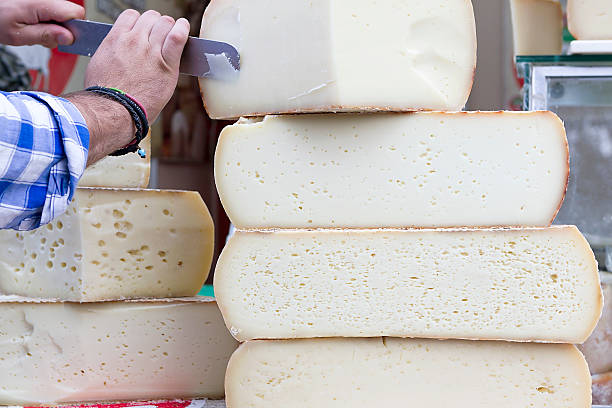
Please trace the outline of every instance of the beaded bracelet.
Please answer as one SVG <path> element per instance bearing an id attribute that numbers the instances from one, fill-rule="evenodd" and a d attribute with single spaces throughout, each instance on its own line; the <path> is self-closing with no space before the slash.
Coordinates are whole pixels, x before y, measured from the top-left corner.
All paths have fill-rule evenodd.
<path id="1" fill-rule="evenodd" d="M 86 91 L 92 92 L 106 97 L 119 103 L 127 109 L 135 125 L 136 129 L 135 138 L 125 147 L 109 155 L 112 156 L 122 156 L 131 153 L 137 152 L 142 158 L 146 158 L 146 152 L 138 146 L 148 133 L 149 129 L 148 117 L 145 109 L 138 101 L 123 91 L 113 88 L 95 86 L 86 89 Z"/>

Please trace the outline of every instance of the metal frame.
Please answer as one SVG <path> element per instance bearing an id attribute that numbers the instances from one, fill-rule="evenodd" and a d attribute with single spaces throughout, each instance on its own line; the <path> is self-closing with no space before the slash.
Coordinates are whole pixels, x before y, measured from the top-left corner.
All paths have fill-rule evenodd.
<path id="1" fill-rule="evenodd" d="M 544 110 L 548 109 L 548 82 L 545 78 L 575 78 L 580 77 L 587 78 L 608 77 L 612 80 L 612 66 L 546 66 L 532 65 L 530 75 L 529 97 L 528 99 L 529 103 L 528 110 Z"/>

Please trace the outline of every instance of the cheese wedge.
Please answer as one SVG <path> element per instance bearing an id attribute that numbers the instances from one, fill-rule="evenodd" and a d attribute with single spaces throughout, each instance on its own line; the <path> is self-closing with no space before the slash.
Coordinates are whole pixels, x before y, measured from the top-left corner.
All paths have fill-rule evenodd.
<path id="1" fill-rule="evenodd" d="M 215 163 L 216 183 L 224 208 L 237 228 L 345 228 L 489 226 L 549 226 L 564 199 L 569 171 L 569 158 L 567 140 L 562 122 L 552 112 L 500 112 L 448 113 L 435 112 L 406 114 L 270 116 L 260 120 L 244 120 L 223 130 L 217 149 Z"/>
<path id="2" fill-rule="evenodd" d="M 143 140 L 140 145 L 147 153 L 146 158 L 142 158 L 136 154 L 131 154 L 124 156 L 117 157 L 109 156 L 90 166 L 86 169 L 79 183 L 79 187 L 97 187 L 120 188 L 147 188 L 149 184 L 150 172 L 151 144 L 150 136 Z"/>
<path id="3" fill-rule="evenodd" d="M 512 16 L 512 25 L 514 41 L 514 51 L 515 55 L 557 55 L 561 54 L 563 46 L 563 12 L 561 4 L 556 0 L 510 0 Z"/>
<path id="4" fill-rule="evenodd" d="M 0 319 L 2 325 L 0 339 L 0 405 L 47 405 L 75 402 L 207 397 L 222 398 L 224 394 L 223 384 L 226 365 L 237 344 L 227 332 L 215 302 L 209 298 L 178 299 L 112 302 L 89 304 L 0 302 Z"/>
<path id="5" fill-rule="evenodd" d="M 298 2 L 282 0 L 213 0 L 205 11 L 201 32 L 202 37 L 229 43 L 239 50 L 241 62 L 240 71 L 234 71 L 225 58 L 209 60 L 218 77 L 200 81 L 205 106 L 210 116 L 215 119 L 278 113 L 350 111 L 461 110 L 465 104 L 472 86 L 476 60 L 476 39 L 474 13 L 469 0 L 407 0 L 389 1 L 361 0 L 319 0 Z"/>
<path id="6" fill-rule="evenodd" d="M 591 373 L 598 374 L 612 372 L 612 273 L 603 272 L 600 274 L 604 300 L 604 306 L 601 318 L 593 333 L 585 343 L 579 347 L 585 356 L 590 367 Z"/>
<path id="7" fill-rule="evenodd" d="M 246 342 L 233 354 L 228 367 L 226 379 L 226 402 L 228 408 L 288 408 L 403 407 L 441 407 L 474 408 L 558 407 L 591 408 L 591 383 L 586 362 L 578 350 L 572 345 L 516 344 L 501 342 L 487 342 L 416 340 L 389 338 L 371 338 L 367 339 L 329 339 Z"/>
<path id="8" fill-rule="evenodd" d="M 595 258 L 587 242 L 575 227 L 553 227 L 544 229 L 468 230 L 342 230 L 251 232 L 238 231 L 230 240 L 218 261 L 215 276 L 215 293 L 228 328 L 238 340 L 328 337 L 371 337 L 380 336 L 582 343 L 593 331 L 602 311 L 602 297 Z"/>
<path id="9" fill-rule="evenodd" d="M 75 301 L 91 301 L 149 297 L 173 297 L 192 296 L 198 293 L 208 275 L 213 254 L 214 235 L 212 219 L 201 197 L 194 192 L 140 190 L 78 189 L 75 202 L 67 212 L 52 223 L 34 232 L 0 231 L 0 294 L 6 294 Z"/>
<path id="10" fill-rule="evenodd" d="M 568 27 L 573 36 L 579 40 L 612 40 L 612 3 L 608 0 L 568 0 L 567 5 Z"/>

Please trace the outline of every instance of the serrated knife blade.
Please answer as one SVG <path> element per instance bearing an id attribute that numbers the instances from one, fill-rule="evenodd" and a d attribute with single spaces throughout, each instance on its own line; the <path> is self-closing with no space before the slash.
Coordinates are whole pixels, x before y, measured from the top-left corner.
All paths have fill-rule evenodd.
<path id="1" fill-rule="evenodd" d="M 189 37 L 181 60 L 180 73 L 200 77 L 227 79 L 240 70 L 240 56 L 237 50 L 230 44 L 193 37 Z M 62 24 L 73 33 L 75 40 L 72 45 L 58 47 L 59 51 L 67 53 L 92 57 L 111 29 L 111 24 L 102 23 L 84 20 L 70 20 Z M 227 60 L 226 64 L 218 62 Z"/>

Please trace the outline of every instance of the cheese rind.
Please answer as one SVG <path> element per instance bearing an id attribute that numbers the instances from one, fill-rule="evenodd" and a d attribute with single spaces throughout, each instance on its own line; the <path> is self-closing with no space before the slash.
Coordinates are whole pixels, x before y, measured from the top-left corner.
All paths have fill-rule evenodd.
<path id="1" fill-rule="evenodd" d="M 576 39 L 581 40 L 612 40 L 612 3 L 608 0 L 568 0 L 567 7 L 568 26 L 569 30 Z"/>
<path id="2" fill-rule="evenodd" d="M 587 242 L 575 227 L 554 227 L 545 229 L 465 230 L 321 230 L 315 231 L 237 232 L 230 240 L 218 261 L 215 276 L 215 293 L 229 331 L 240 341 L 256 339 L 331 337 L 372 337 L 379 336 L 581 343 L 591 334 L 601 314 L 602 298 L 595 258 Z"/>
<path id="3" fill-rule="evenodd" d="M 109 156 L 92 165 L 87 168 L 79 182 L 79 187 L 131 188 L 147 188 L 149 184 L 150 172 L 151 148 L 151 139 L 150 136 L 143 140 L 140 146 L 148 153 L 145 159 L 136 154 L 131 154 L 117 157 Z"/>
<path id="4" fill-rule="evenodd" d="M 474 15 L 471 2 L 466 0 L 403 0 L 391 2 L 378 2 L 371 0 L 288 2 L 283 0 L 213 0 L 205 11 L 201 32 L 203 38 L 231 43 L 239 51 L 241 60 L 240 72 L 234 72 L 230 67 L 225 78 L 200 79 L 204 103 L 210 116 L 217 119 L 268 114 L 340 111 L 370 111 L 459 110 L 463 108 L 471 91 L 476 61 L 476 37 Z"/>
<path id="5" fill-rule="evenodd" d="M 47 405 L 76 402 L 208 397 L 221 399 L 224 394 L 223 382 L 226 365 L 237 344 L 227 331 L 215 302 L 208 298 L 96 303 L 92 304 L 0 302 L 0 318 L 2 325 L 0 338 L 0 405 Z"/>
<path id="6" fill-rule="evenodd" d="M 556 55 L 561 54 L 563 46 L 563 12 L 561 4 L 556 0 L 511 0 L 512 23 L 514 42 L 514 51 L 515 55 Z"/>
<path id="7" fill-rule="evenodd" d="M 590 378 L 585 360 L 573 345 L 516 344 L 501 342 L 485 342 L 416 340 L 389 338 L 365 339 L 328 339 L 246 342 L 231 357 L 226 376 L 226 402 L 228 408 L 308 408 L 381 407 L 420 406 L 470 408 L 554 407 L 563 406 L 581 408 L 591 408 Z"/>
<path id="8" fill-rule="evenodd" d="M 32 232 L 0 231 L 0 294 L 75 301 L 93 301 L 132 298 L 193 296 L 198 293 L 208 275 L 212 259 L 214 242 L 214 228 L 212 219 L 201 197 L 196 192 L 139 190 L 78 189 L 75 202 L 66 213 L 50 224 Z"/>
<path id="9" fill-rule="evenodd" d="M 293 228 L 343 228 L 493 226 L 549 226 L 557 213 L 565 194 L 569 173 L 569 156 L 566 135 L 562 122 L 551 112 L 488 112 L 456 113 L 432 112 L 407 114 L 268 116 L 261 120 L 243 120 L 223 130 L 215 156 L 215 179 L 222 203 L 232 222 L 240 229 Z"/>
<path id="10" fill-rule="evenodd" d="M 600 374 L 608 372 L 612 372 L 612 273 L 602 272 L 600 275 L 604 301 L 603 311 L 600 319 L 594 331 L 587 341 L 578 348 L 584 353 L 590 368 L 592 374 Z"/>

